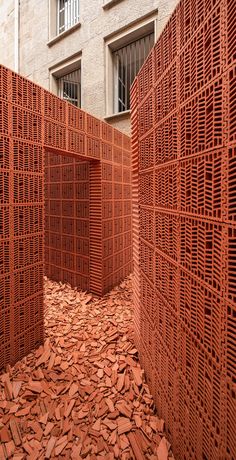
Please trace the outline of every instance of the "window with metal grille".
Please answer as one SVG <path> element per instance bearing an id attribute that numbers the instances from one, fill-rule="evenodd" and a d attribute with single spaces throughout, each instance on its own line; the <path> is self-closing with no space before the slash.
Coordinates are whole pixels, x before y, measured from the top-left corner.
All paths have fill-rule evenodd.
<path id="1" fill-rule="evenodd" d="M 66 100 L 78 107 L 81 107 L 81 69 L 78 69 L 61 77 L 58 80 L 59 95 L 61 98 Z"/>
<path id="2" fill-rule="evenodd" d="M 130 87 L 134 79 L 149 53 L 154 44 L 154 33 L 151 33 L 113 52 L 114 72 L 114 112 L 122 112 L 130 109 Z"/>
<path id="3" fill-rule="evenodd" d="M 57 4 L 58 6 L 58 32 L 59 34 L 65 31 L 74 25 L 79 22 L 79 0 L 58 0 Z"/>

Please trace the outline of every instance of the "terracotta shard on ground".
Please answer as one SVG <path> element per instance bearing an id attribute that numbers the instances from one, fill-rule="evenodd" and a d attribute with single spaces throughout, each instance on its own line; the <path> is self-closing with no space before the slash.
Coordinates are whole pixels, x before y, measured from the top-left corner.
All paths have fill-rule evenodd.
<path id="1" fill-rule="evenodd" d="M 25 388 L 27 388 L 33 392 L 36 393 L 41 393 L 43 389 L 41 382 L 32 381 L 34 382 L 30 382 L 30 384 Z"/>
<path id="2" fill-rule="evenodd" d="M 158 460 L 168 460 L 168 456 L 170 444 L 167 441 L 165 437 L 163 437 L 159 445 L 156 450 L 156 453 L 158 457 Z"/>
<path id="3" fill-rule="evenodd" d="M 45 428 L 44 432 L 44 436 L 47 437 L 49 433 L 50 433 L 54 426 L 54 423 L 50 422 L 48 422 Z"/>
<path id="4" fill-rule="evenodd" d="M 97 419 L 95 423 L 92 425 L 92 429 L 96 431 L 100 431 L 101 427 L 101 419 Z"/>
<path id="5" fill-rule="evenodd" d="M 120 392 L 123 388 L 125 379 L 125 375 L 123 372 L 122 374 L 118 374 L 118 378 L 116 386 L 118 392 Z"/>
<path id="6" fill-rule="evenodd" d="M 69 391 L 69 395 L 70 397 L 74 396 L 77 392 L 79 387 L 78 386 L 77 384 L 73 383 L 70 388 Z"/>
<path id="7" fill-rule="evenodd" d="M 132 412 L 131 408 L 128 405 L 125 401 L 121 401 L 116 404 L 116 408 L 118 409 L 120 413 L 126 417 L 131 418 Z"/>
<path id="8" fill-rule="evenodd" d="M 61 454 L 63 450 L 64 450 L 68 443 L 68 440 L 64 440 L 64 441 L 55 447 L 55 455 L 56 457 Z"/>
<path id="9" fill-rule="evenodd" d="M 12 383 L 10 381 L 9 375 L 7 374 L 5 374 L 4 379 L 4 389 L 6 397 L 7 400 L 11 400 L 13 396 L 13 390 Z"/>
<path id="10" fill-rule="evenodd" d="M 102 423 L 106 425 L 110 430 L 114 430 L 117 429 L 117 423 L 115 423 L 107 418 L 106 418 L 102 420 Z"/>
<path id="11" fill-rule="evenodd" d="M 4 445 L 0 445 L 0 460 L 5 460 L 7 458 L 5 454 L 6 450 L 5 452 L 5 447 Z"/>
<path id="12" fill-rule="evenodd" d="M 136 424 L 136 425 L 139 429 L 142 425 L 142 420 L 140 416 L 140 415 L 135 414 L 134 416 L 134 420 Z"/>
<path id="13" fill-rule="evenodd" d="M 132 428 L 133 424 L 132 426 L 131 420 L 125 417 L 119 417 L 117 421 L 118 423 L 118 433 L 119 435 L 125 433 L 129 432 Z"/>
<path id="14" fill-rule="evenodd" d="M 48 412 L 46 413 L 42 416 L 39 418 L 39 422 L 44 425 L 46 425 L 48 418 L 48 414 L 49 416 Z"/>
<path id="15" fill-rule="evenodd" d="M 50 356 L 50 349 L 46 350 L 45 351 L 42 355 L 37 361 L 35 365 L 36 365 L 36 367 L 41 365 L 42 364 L 47 362 Z"/>
<path id="16" fill-rule="evenodd" d="M 69 404 L 65 412 L 64 416 L 67 417 L 69 416 L 73 408 L 76 401 L 74 400 L 76 399 L 72 399 Z"/>
<path id="17" fill-rule="evenodd" d="M 18 396 L 22 386 L 22 382 L 20 381 L 13 381 L 12 388 L 13 386 L 13 396 L 15 400 Z"/>
<path id="18" fill-rule="evenodd" d="M 11 441 L 11 436 L 9 431 L 6 426 L 2 426 L 4 427 L 0 429 L 0 442 L 2 443 L 6 443 L 10 441 Z"/>
<path id="19" fill-rule="evenodd" d="M 49 440 L 47 446 L 45 456 L 46 459 L 49 459 L 50 458 L 56 442 L 56 438 L 52 436 Z"/>
<path id="20" fill-rule="evenodd" d="M 46 304 L 45 331 L 47 338 L 44 345 L 11 368 L 0 379 L 0 394 L 4 395 L 6 400 L 0 400 L 0 415 L 5 425 L 0 445 L 0 453 L 3 444 L 5 458 L 15 455 L 14 459 L 40 460 L 62 458 L 66 460 L 80 460 L 87 457 L 91 460 L 127 460 L 140 454 L 140 448 L 144 453 L 145 459 L 154 460 L 154 452 L 161 440 L 160 434 L 163 429 L 163 424 L 153 413 L 153 401 L 136 358 L 136 351 L 133 344 L 132 317 L 132 305 L 126 300 L 130 295 L 130 280 L 123 283 L 127 290 L 118 288 L 102 299 L 93 300 L 93 303 L 81 303 L 80 298 L 85 299 L 84 294 L 70 289 L 67 285 L 54 283 L 46 280 Z M 0 421 L 0 432 L 3 427 Z"/>
<path id="21" fill-rule="evenodd" d="M 142 384 L 142 370 L 140 368 L 136 367 L 132 367 L 132 371 L 134 379 L 135 382 L 137 386 L 141 386 Z"/>
<path id="22" fill-rule="evenodd" d="M 15 415 L 16 417 L 20 417 L 28 415 L 30 411 L 30 406 L 29 406 L 27 407 L 26 407 L 16 412 Z"/>
<path id="23" fill-rule="evenodd" d="M 135 434 L 135 433 L 130 432 L 127 436 L 130 442 L 136 460 L 145 460 L 145 456 L 137 438 Z"/>
<path id="24" fill-rule="evenodd" d="M 77 460 L 81 458 L 80 455 L 82 445 L 78 445 L 80 446 L 73 446 L 71 453 L 71 457 L 73 460 Z"/>
<path id="25" fill-rule="evenodd" d="M 115 410 L 114 404 L 111 398 L 106 398 L 105 401 L 111 413 L 112 412 Z"/>
<path id="26" fill-rule="evenodd" d="M 20 446 L 21 444 L 22 439 L 20 429 L 18 423 L 16 419 L 12 417 L 10 420 L 9 424 L 12 435 L 12 437 L 16 446 Z"/>
<path id="27" fill-rule="evenodd" d="M 13 441 L 11 441 L 5 444 L 5 449 L 7 454 L 7 458 L 11 458 L 13 455 L 15 451 L 15 445 Z"/>
<path id="28" fill-rule="evenodd" d="M 157 428 L 158 432 L 162 432 L 164 431 L 164 427 L 165 423 L 163 419 L 159 419 L 157 422 Z"/>

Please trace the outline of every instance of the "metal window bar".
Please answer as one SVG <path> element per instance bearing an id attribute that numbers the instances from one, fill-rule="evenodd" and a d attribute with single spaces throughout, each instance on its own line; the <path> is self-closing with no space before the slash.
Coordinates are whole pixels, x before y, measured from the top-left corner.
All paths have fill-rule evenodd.
<path id="1" fill-rule="evenodd" d="M 58 34 L 60 34 L 74 25 L 79 22 L 79 0 L 58 0 Z"/>
<path id="2" fill-rule="evenodd" d="M 78 69 L 68 74 L 61 77 L 58 81 L 59 95 L 61 98 L 66 100 L 74 105 L 78 107 L 81 107 L 81 69 Z"/>
<path id="3" fill-rule="evenodd" d="M 113 52 L 114 72 L 114 112 L 122 112 L 130 109 L 130 87 L 134 79 L 149 53 L 154 44 L 154 33 L 151 33 L 142 38 L 135 41 Z"/>

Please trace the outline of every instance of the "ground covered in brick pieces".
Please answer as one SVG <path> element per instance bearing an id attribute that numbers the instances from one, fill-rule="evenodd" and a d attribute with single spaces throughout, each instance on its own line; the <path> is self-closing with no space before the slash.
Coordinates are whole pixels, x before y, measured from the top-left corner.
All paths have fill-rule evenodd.
<path id="1" fill-rule="evenodd" d="M 146 459 L 166 460 L 172 458 L 170 446 L 164 435 L 164 422 L 156 416 L 152 397 L 146 384 L 144 373 L 139 364 L 137 351 L 133 345 L 132 279 L 129 278 L 102 299 L 96 299 L 90 294 L 71 289 L 68 285 L 45 280 L 45 318 L 46 338 L 44 346 L 32 353 L 0 376 L 0 460 L 10 458 L 17 460 L 24 459 L 103 459 L 111 460 Z"/>

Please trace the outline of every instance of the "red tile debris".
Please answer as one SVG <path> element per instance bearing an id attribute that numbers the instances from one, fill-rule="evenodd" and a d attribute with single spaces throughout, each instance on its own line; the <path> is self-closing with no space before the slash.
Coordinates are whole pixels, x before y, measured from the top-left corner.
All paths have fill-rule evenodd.
<path id="1" fill-rule="evenodd" d="M 126 279 L 121 285 L 102 298 L 98 299 L 85 292 L 74 290 L 68 285 L 50 281 L 45 278 L 45 329 L 46 339 L 45 344 L 20 361 L 13 367 L 8 366 L 7 372 L 0 377 L 0 459 L 31 459 L 101 459 L 125 459 L 173 459 L 170 447 L 165 438 L 163 420 L 158 419 L 150 392 L 138 359 L 138 354 L 133 341 L 133 313 L 131 297 L 131 278 Z"/>

